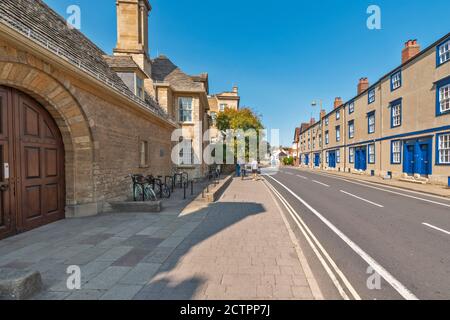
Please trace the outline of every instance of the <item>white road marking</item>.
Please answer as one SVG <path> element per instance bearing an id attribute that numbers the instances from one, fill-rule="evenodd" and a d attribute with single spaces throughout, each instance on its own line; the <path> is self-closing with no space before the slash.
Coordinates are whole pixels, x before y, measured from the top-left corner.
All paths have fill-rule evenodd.
<path id="1" fill-rule="evenodd" d="M 430 203 L 436 204 L 441 206 L 450 207 L 450 204 L 447 204 L 430 200 L 428 199 L 421 198 L 399 192 L 393 191 L 367 184 L 368 183 L 361 183 L 338 177 L 333 176 L 329 174 L 316 173 L 317 175 L 326 176 L 330 178 L 341 180 L 354 184 L 359 185 L 378 190 L 402 196 L 419 200 Z M 441 197 L 431 195 L 426 195 L 428 196 L 442 199 L 445 200 Z M 417 192 L 411 191 L 407 191 L 413 193 L 419 193 Z M 391 188 L 390 186 L 387 187 Z"/>
<path id="2" fill-rule="evenodd" d="M 450 235 L 450 232 L 435 226 L 427 223 L 421 223 L 424 225 L 428 227 L 442 232 L 448 235 Z"/>
<path id="3" fill-rule="evenodd" d="M 308 178 L 304 176 L 299 175 L 295 175 L 298 177 L 305 180 L 308 180 Z"/>
<path id="4" fill-rule="evenodd" d="M 314 214 L 326 225 L 338 236 L 355 252 L 367 263 L 382 277 L 404 298 L 408 300 L 419 300 L 414 294 L 395 278 L 391 274 L 369 255 L 364 251 L 355 243 L 343 233 L 335 226 L 328 220 L 310 205 L 290 189 L 276 179 L 270 176 L 267 176 L 281 186 L 298 200 L 305 206 Z"/>
<path id="5" fill-rule="evenodd" d="M 356 300 L 361 300 L 359 295 L 325 249 L 304 222 L 299 215 L 282 195 L 266 180 L 265 181 L 267 186 L 277 197 L 287 210 L 302 233 L 315 254 L 324 268 L 333 283 L 341 296 L 345 300 L 350 300 L 350 299 L 331 268 L 327 263 L 327 261 L 342 280 L 347 288 Z"/>
<path id="6" fill-rule="evenodd" d="M 382 208 L 384 208 L 384 206 L 368 200 L 363 198 L 350 193 L 342 190 L 339 191 L 341 192 L 348 195 L 358 199 L 366 202 L 379 207 Z"/>
<path id="7" fill-rule="evenodd" d="M 320 182 L 316 180 L 313 180 L 313 182 L 324 186 L 326 187 L 330 187 L 330 186 L 324 183 Z"/>

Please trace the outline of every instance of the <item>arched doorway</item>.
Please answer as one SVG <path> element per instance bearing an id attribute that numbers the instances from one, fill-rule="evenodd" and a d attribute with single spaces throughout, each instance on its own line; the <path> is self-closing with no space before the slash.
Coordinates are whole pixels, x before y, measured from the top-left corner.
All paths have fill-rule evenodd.
<path id="1" fill-rule="evenodd" d="M 65 194 L 64 146 L 61 134 L 53 118 L 42 106 L 29 96 L 15 89 L 0 86 L 0 227 L 0 239 L 44 225 L 64 218 Z"/>

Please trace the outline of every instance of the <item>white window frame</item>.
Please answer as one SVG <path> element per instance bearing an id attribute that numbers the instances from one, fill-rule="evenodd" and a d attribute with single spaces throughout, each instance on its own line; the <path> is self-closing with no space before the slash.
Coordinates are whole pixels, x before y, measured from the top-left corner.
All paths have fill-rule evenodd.
<path id="1" fill-rule="evenodd" d="M 326 151 L 326 161 L 327 165 L 329 162 L 329 153 L 330 152 Z"/>
<path id="2" fill-rule="evenodd" d="M 325 126 L 328 126 L 329 124 L 329 119 L 327 116 L 325 119 Z"/>
<path id="3" fill-rule="evenodd" d="M 353 164 L 355 159 L 355 149 L 354 147 L 350 147 L 349 150 L 349 163 Z"/>
<path id="4" fill-rule="evenodd" d="M 401 87 L 402 86 L 402 82 L 401 73 L 400 71 L 396 73 L 391 77 L 391 80 L 392 90 L 395 90 Z"/>
<path id="5" fill-rule="evenodd" d="M 392 163 L 395 164 L 401 164 L 402 150 L 402 140 L 392 141 Z"/>
<path id="6" fill-rule="evenodd" d="M 369 144 L 368 147 L 368 160 L 370 164 L 374 164 L 375 162 L 375 144 Z"/>
<path id="7" fill-rule="evenodd" d="M 355 109 L 354 110 L 355 105 L 354 102 L 351 102 L 349 105 L 349 114 L 352 114 L 353 113 Z"/>
<path id="8" fill-rule="evenodd" d="M 340 154 L 340 150 L 338 150 L 340 149 L 336 150 L 336 163 L 340 163 L 341 161 Z"/>
<path id="9" fill-rule="evenodd" d="M 439 164 L 446 164 L 446 165 L 450 164 L 450 133 L 447 133 L 439 135 L 438 148 L 438 152 Z"/>
<path id="10" fill-rule="evenodd" d="M 392 126 L 395 127 L 401 126 L 401 120 L 402 116 L 401 111 L 402 113 L 402 108 L 401 103 L 398 103 L 392 106 Z"/>
<path id="11" fill-rule="evenodd" d="M 368 96 L 368 103 L 370 104 L 374 102 L 375 102 L 376 95 L 375 93 L 375 89 L 371 89 L 370 91 L 369 89 Z"/>
<path id="12" fill-rule="evenodd" d="M 339 142 L 340 142 L 341 138 L 341 133 L 340 126 L 337 126 L 336 129 L 336 141 Z"/>
<path id="13" fill-rule="evenodd" d="M 193 98 L 191 97 L 179 97 L 178 101 L 179 109 L 179 121 L 182 122 L 193 122 Z M 188 104 L 184 104 L 184 102 L 189 102 Z"/>
<path id="14" fill-rule="evenodd" d="M 325 134 L 325 144 L 328 145 L 329 143 L 329 134 L 328 130 Z"/>
<path id="15" fill-rule="evenodd" d="M 439 88 L 439 96 L 440 112 L 442 113 L 449 112 L 450 110 L 450 83 Z"/>
<path id="16" fill-rule="evenodd" d="M 336 111 L 336 120 L 340 120 L 340 111 L 338 111 L 340 110 Z"/>
<path id="17" fill-rule="evenodd" d="M 228 109 L 228 105 L 225 103 L 221 103 L 219 106 L 219 112 L 224 112 L 227 107 Z"/>
<path id="18" fill-rule="evenodd" d="M 439 46 L 439 60 L 440 64 L 442 64 L 450 60 L 450 40 L 448 40 L 448 41 Z"/>
<path id="19" fill-rule="evenodd" d="M 354 122 L 350 123 L 349 124 L 349 139 L 350 139 L 354 138 L 355 134 L 355 126 Z"/>
<path id="20" fill-rule="evenodd" d="M 368 133 L 370 134 L 375 133 L 375 115 L 374 113 L 368 116 Z"/>

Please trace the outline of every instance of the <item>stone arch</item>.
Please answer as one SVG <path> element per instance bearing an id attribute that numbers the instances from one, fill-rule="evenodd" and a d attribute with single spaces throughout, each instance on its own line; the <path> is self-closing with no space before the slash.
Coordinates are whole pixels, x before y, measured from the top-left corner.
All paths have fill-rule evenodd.
<path id="1" fill-rule="evenodd" d="M 26 59 L 22 61 L 17 57 L 19 61 L 0 55 L 0 85 L 16 88 L 32 97 L 51 113 L 60 131 L 64 142 L 65 156 L 66 200 L 66 217 L 96 214 L 97 210 L 95 197 L 93 177 L 94 159 L 94 143 L 88 120 L 81 106 L 70 90 L 70 85 L 68 81 L 60 81 L 50 74 L 51 67 L 43 63 L 37 66 Z"/>

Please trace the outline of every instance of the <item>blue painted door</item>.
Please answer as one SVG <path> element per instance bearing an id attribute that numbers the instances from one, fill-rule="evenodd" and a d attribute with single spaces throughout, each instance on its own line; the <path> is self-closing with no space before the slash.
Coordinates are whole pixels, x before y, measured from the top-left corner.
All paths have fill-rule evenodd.
<path id="1" fill-rule="evenodd" d="M 408 174 L 412 175 L 414 174 L 415 162 L 414 152 L 415 146 L 414 144 L 405 144 L 404 149 L 404 166 L 403 171 Z"/>
<path id="2" fill-rule="evenodd" d="M 309 155 L 305 155 L 305 164 L 308 165 L 309 165 Z"/>
<path id="3" fill-rule="evenodd" d="M 419 140 L 417 147 L 417 158 L 416 162 L 417 166 L 416 172 L 422 175 L 430 175 L 431 173 L 431 161 L 432 163 L 431 156 L 432 156 L 431 152 L 432 146 L 431 139 L 429 140 Z"/>
<path id="4" fill-rule="evenodd" d="M 367 168 L 367 162 L 366 147 L 361 147 L 356 149 L 355 150 L 355 169 L 365 171 Z"/>
<path id="5" fill-rule="evenodd" d="M 366 149 L 367 151 L 366 147 L 362 147 L 364 148 L 361 148 L 361 167 L 360 169 L 364 171 L 367 170 L 367 154 Z"/>
<path id="6" fill-rule="evenodd" d="M 329 151 L 329 167 L 331 168 L 335 168 L 336 166 L 336 152 L 334 151 Z"/>
<path id="7" fill-rule="evenodd" d="M 321 154 L 317 153 L 315 155 L 314 163 L 316 167 L 319 167 L 320 165 L 320 155 Z"/>

